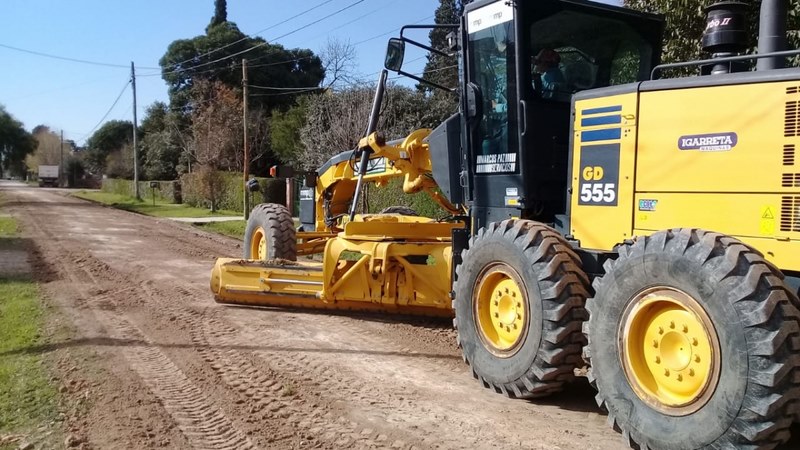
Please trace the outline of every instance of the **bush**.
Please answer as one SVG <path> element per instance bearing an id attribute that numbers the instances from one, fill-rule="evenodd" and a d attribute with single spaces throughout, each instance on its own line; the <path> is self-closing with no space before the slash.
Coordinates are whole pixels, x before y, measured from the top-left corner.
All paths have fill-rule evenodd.
<path id="1" fill-rule="evenodd" d="M 178 204 L 182 203 L 180 182 L 176 181 L 157 181 L 159 188 L 155 189 L 155 199 L 165 202 Z M 133 180 L 107 178 L 102 181 L 101 191 L 104 192 L 133 197 L 135 194 Z M 152 194 L 150 186 L 151 181 L 140 181 L 139 184 L 140 195 L 144 198 L 150 198 Z"/>
<path id="2" fill-rule="evenodd" d="M 410 195 L 403 192 L 402 187 L 403 179 L 393 179 L 385 187 L 378 187 L 374 185 L 369 185 L 367 193 L 370 213 L 377 213 L 386 208 L 392 206 L 406 206 L 412 208 L 421 216 L 433 218 L 442 218 L 450 215 L 450 213 L 440 207 L 426 192 L 422 192 Z"/>
<path id="3" fill-rule="evenodd" d="M 219 190 L 216 196 L 216 206 L 220 209 L 239 211 L 243 210 L 243 190 L 242 174 L 233 172 L 219 172 Z M 197 207 L 210 207 L 210 200 L 206 192 L 208 190 L 204 185 L 201 174 L 197 172 L 181 175 L 181 184 L 184 203 Z M 285 185 L 285 179 L 278 179 L 256 178 L 260 186 L 260 193 L 254 193 L 253 203 L 274 203 L 285 204 L 286 200 Z"/>

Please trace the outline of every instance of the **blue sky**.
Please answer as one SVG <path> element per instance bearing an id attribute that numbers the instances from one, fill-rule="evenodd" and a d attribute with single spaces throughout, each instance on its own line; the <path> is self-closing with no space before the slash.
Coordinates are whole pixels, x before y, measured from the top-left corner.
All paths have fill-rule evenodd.
<path id="1" fill-rule="evenodd" d="M 213 13 L 213 0 L 72 0 L 4 0 L 0 17 L 0 44 L 65 57 L 124 66 L 108 67 L 57 60 L 0 47 L 0 103 L 29 129 L 42 123 L 56 130 L 63 130 L 66 138 L 82 143 L 110 108 L 129 78 L 129 64 L 133 60 L 137 67 L 138 108 L 140 121 L 146 107 L 154 101 L 167 99 L 167 88 L 158 74 L 158 61 L 172 41 L 202 34 Z M 329 37 L 356 42 L 420 21 L 430 24 L 438 0 L 364 0 L 348 10 L 280 40 L 286 48 L 310 48 L 317 53 Z M 244 33 L 253 34 L 320 3 L 325 0 L 289 1 L 228 0 L 228 20 L 235 22 Z M 334 12 L 358 0 L 333 0 L 317 9 L 260 35 L 268 41 Z M 359 71 L 365 75 L 381 69 L 386 41 L 391 35 L 387 35 L 357 46 Z M 132 95 L 129 87 L 105 120 L 132 119 Z M 424 58 L 405 66 L 411 72 L 422 71 Z M 341 26 L 360 16 L 365 16 L 357 22 L 346 26 Z M 410 55 L 405 60 L 410 61 L 422 55 Z"/>

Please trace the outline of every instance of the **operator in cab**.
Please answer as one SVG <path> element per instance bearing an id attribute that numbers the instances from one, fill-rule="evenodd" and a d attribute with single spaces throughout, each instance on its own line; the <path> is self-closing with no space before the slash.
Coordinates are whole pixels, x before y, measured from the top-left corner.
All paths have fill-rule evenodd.
<path id="1" fill-rule="evenodd" d="M 561 60 L 559 53 L 552 49 L 544 48 L 532 59 L 533 67 L 533 82 L 535 91 L 540 98 L 559 100 L 562 95 L 566 92 L 565 89 L 566 80 L 562 72 L 559 67 Z"/>

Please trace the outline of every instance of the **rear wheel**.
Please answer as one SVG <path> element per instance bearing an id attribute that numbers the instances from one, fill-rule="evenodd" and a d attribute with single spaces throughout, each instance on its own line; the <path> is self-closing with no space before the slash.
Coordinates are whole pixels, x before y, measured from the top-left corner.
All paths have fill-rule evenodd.
<path id="1" fill-rule="evenodd" d="M 458 342 L 466 362 L 471 366 L 473 374 L 486 387 L 514 398 L 524 398 L 547 395 L 560 390 L 565 382 L 573 378 L 573 370 L 580 361 L 580 350 L 584 340 L 579 328 L 585 317 L 584 303 L 587 295 L 588 279 L 580 268 L 579 259 L 557 232 L 539 223 L 521 220 L 507 220 L 480 230 L 463 255 L 463 262 L 457 268 L 454 307 Z"/>
<path id="2" fill-rule="evenodd" d="M 584 357 L 591 363 L 590 380 L 598 390 L 597 403 L 608 410 L 610 423 L 625 436 L 631 447 L 658 449 L 735 448 L 771 448 L 788 439 L 792 415 L 797 406 L 798 352 L 800 348 L 800 319 L 794 294 L 783 283 L 781 274 L 759 254 L 736 239 L 698 230 L 682 229 L 657 233 L 620 246 L 618 259 L 605 263 L 606 275 L 595 280 L 595 297 L 586 302 L 591 316 L 586 325 L 589 344 Z"/>
<path id="3" fill-rule="evenodd" d="M 246 226 L 244 240 L 244 258 L 262 260 L 282 259 L 294 261 L 297 259 L 297 241 L 293 218 L 286 207 L 276 204 L 259 204 L 252 210 Z"/>

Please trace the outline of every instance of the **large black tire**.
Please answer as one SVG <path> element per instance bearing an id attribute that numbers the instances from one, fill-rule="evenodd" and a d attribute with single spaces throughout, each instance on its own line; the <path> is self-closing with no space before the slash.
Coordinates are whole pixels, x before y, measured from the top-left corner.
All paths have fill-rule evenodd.
<path id="1" fill-rule="evenodd" d="M 581 349 L 585 341 L 581 332 L 582 322 L 586 319 L 585 302 L 588 295 L 588 278 L 580 267 L 580 260 L 560 234 L 542 224 L 523 220 L 507 220 L 478 231 L 463 254 L 463 262 L 456 268 L 457 278 L 454 284 L 455 297 L 453 304 L 458 343 L 461 348 L 465 362 L 471 366 L 473 376 L 486 387 L 513 398 L 541 397 L 561 390 L 564 384 L 572 379 L 574 370 L 581 362 Z M 486 341 L 486 334 L 479 329 L 477 289 L 488 270 L 500 266 L 517 275 L 526 305 L 527 327 L 513 354 L 499 354 Z"/>
<path id="2" fill-rule="evenodd" d="M 800 348 L 800 315 L 795 294 L 784 285 L 781 273 L 754 250 L 737 240 L 720 234 L 690 229 L 675 229 L 636 239 L 619 247 L 619 258 L 605 264 L 606 275 L 594 281 L 595 296 L 586 303 L 591 317 L 585 325 L 588 343 L 584 356 L 591 364 L 589 379 L 598 391 L 597 403 L 608 411 L 609 421 L 631 447 L 666 450 L 710 448 L 770 449 L 788 439 L 792 415 L 798 406 L 798 352 Z M 707 388 L 689 396 L 686 402 L 672 405 L 656 402 L 645 403 L 631 386 L 621 354 L 629 352 L 620 348 L 632 342 L 632 348 L 657 347 L 657 340 L 643 339 L 641 343 L 629 341 L 621 324 L 643 293 L 654 289 L 679 290 L 693 298 L 716 334 L 719 355 L 718 370 L 709 371 Z M 675 405 L 686 408 L 685 412 L 676 415 Z M 657 358 L 649 358 L 655 363 L 664 362 Z M 670 371 L 658 368 L 666 376 Z"/>
<path id="3" fill-rule="evenodd" d="M 413 209 L 409 207 L 405 206 L 391 206 L 381 210 L 379 214 L 397 214 L 407 216 L 419 216 L 419 214 Z"/>
<path id="4" fill-rule="evenodd" d="M 252 210 L 246 226 L 244 240 L 244 258 L 268 260 L 279 259 L 297 261 L 297 241 L 293 218 L 285 206 L 277 204 L 264 203 L 258 205 Z M 259 256 L 258 243 L 262 237 L 266 240 L 266 247 Z"/>

